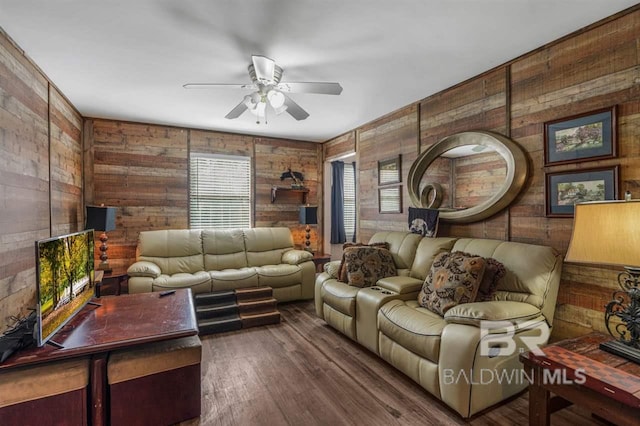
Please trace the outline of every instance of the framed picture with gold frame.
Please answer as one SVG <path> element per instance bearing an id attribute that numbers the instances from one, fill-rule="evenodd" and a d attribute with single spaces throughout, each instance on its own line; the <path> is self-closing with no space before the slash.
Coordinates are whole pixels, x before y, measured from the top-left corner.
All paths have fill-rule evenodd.
<path id="1" fill-rule="evenodd" d="M 399 155 L 393 158 L 384 160 L 378 161 L 378 185 L 381 186 L 391 184 L 396 184 L 401 182 L 401 156 Z"/>

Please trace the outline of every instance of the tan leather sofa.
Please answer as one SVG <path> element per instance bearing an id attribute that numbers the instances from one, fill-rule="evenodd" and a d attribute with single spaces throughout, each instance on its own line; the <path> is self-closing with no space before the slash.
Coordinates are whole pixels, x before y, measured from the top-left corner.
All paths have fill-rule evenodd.
<path id="1" fill-rule="evenodd" d="M 295 249 L 290 229 L 284 227 L 274 228 L 180 230 L 141 231 L 138 242 L 136 262 L 128 268 L 129 282 L 129 293 L 151 292 L 190 287 L 194 293 L 207 293 L 218 290 L 228 290 L 240 288 L 268 286 L 273 288 L 273 295 L 279 302 L 313 298 L 315 266 L 310 252 Z"/>
<path id="2" fill-rule="evenodd" d="M 562 265 L 560 254 L 549 247 L 486 239 L 452 238 L 423 238 L 407 232 L 377 232 L 369 242 L 388 242 L 399 274 L 378 280 L 376 286 L 361 288 L 349 286 L 325 272 L 316 277 L 315 304 L 317 314 L 333 327 L 378 355 L 411 378 L 462 416 L 466 418 L 523 390 L 529 384 L 518 358 L 520 351 L 528 350 L 527 336 L 539 343 L 546 343 L 552 325 Z M 417 296 L 436 256 L 443 251 L 461 251 L 496 259 L 505 265 L 506 274 L 500 281 L 492 301 L 462 304 L 448 310 L 443 317 L 418 305 Z M 497 344 L 495 336 L 504 339 Z M 489 331 L 489 326 L 500 328 Z"/>

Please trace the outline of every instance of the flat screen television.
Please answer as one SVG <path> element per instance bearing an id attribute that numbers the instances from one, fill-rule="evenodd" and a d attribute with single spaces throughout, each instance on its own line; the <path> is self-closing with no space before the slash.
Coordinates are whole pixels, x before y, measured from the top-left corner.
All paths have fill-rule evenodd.
<path id="1" fill-rule="evenodd" d="M 38 346 L 42 346 L 81 309 L 89 302 L 94 295 L 94 230 L 88 230 L 36 241 L 37 318 L 36 337 Z M 56 344 L 52 339 L 51 343 Z"/>

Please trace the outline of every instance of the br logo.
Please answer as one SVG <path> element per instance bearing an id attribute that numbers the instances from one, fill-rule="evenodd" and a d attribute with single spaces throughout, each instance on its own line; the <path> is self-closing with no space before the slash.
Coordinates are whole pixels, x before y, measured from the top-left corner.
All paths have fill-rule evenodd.
<path id="1" fill-rule="evenodd" d="M 480 346 L 480 355 L 490 357 L 513 355 L 518 349 L 515 336 L 518 332 L 518 338 L 526 348 L 520 348 L 520 352 L 527 350 L 532 352 L 536 355 L 544 355 L 540 347 L 548 342 L 550 332 L 543 322 L 537 321 L 531 321 L 515 324 L 509 321 L 490 321 L 484 320 L 480 322 L 481 337 Z"/>

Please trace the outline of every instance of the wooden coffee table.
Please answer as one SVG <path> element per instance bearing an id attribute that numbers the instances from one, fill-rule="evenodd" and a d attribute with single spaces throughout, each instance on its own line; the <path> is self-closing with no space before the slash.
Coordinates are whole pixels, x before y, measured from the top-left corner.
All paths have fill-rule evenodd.
<path id="1" fill-rule="evenodd" d="M 46 344 L 41 348 L 33 347 L 20 351 L 0 365 L 0 369 L 13 368 L 83 356 L 91 356 L 91 370 L 90 375 L 92 407 L 92 426 L 106 425 L 105 405 L 107 389 L 106 367 L 108 354 L 114 350 L 134 347 L 142 344 L 196 335 L 198 331 L 191 289 L 181 289 L 165 296 L 157 292 L 104 297 L 93 300 L 101 306 L 87 305 L 52 338 L 64 348 L 59 348 Z"/>
<path id="2" fill-rule="evenodd" d="M 600 333 L 592 333 L 578 338 L 563 341 L 543 348 L 544 355 L 538 356 L 530 352 L 521 354 L 520 359 L 533 380 L 529 388 L 529 425 L 550 425 L 550 414 L 572 404 L 583 406 L 599 417 L 620 425 L 638 425 L 640 417 L 640 365 L 599 349 L 599 344 L 613 338 Z M 552 399 L 550 393 L 556 394 Z"/>

